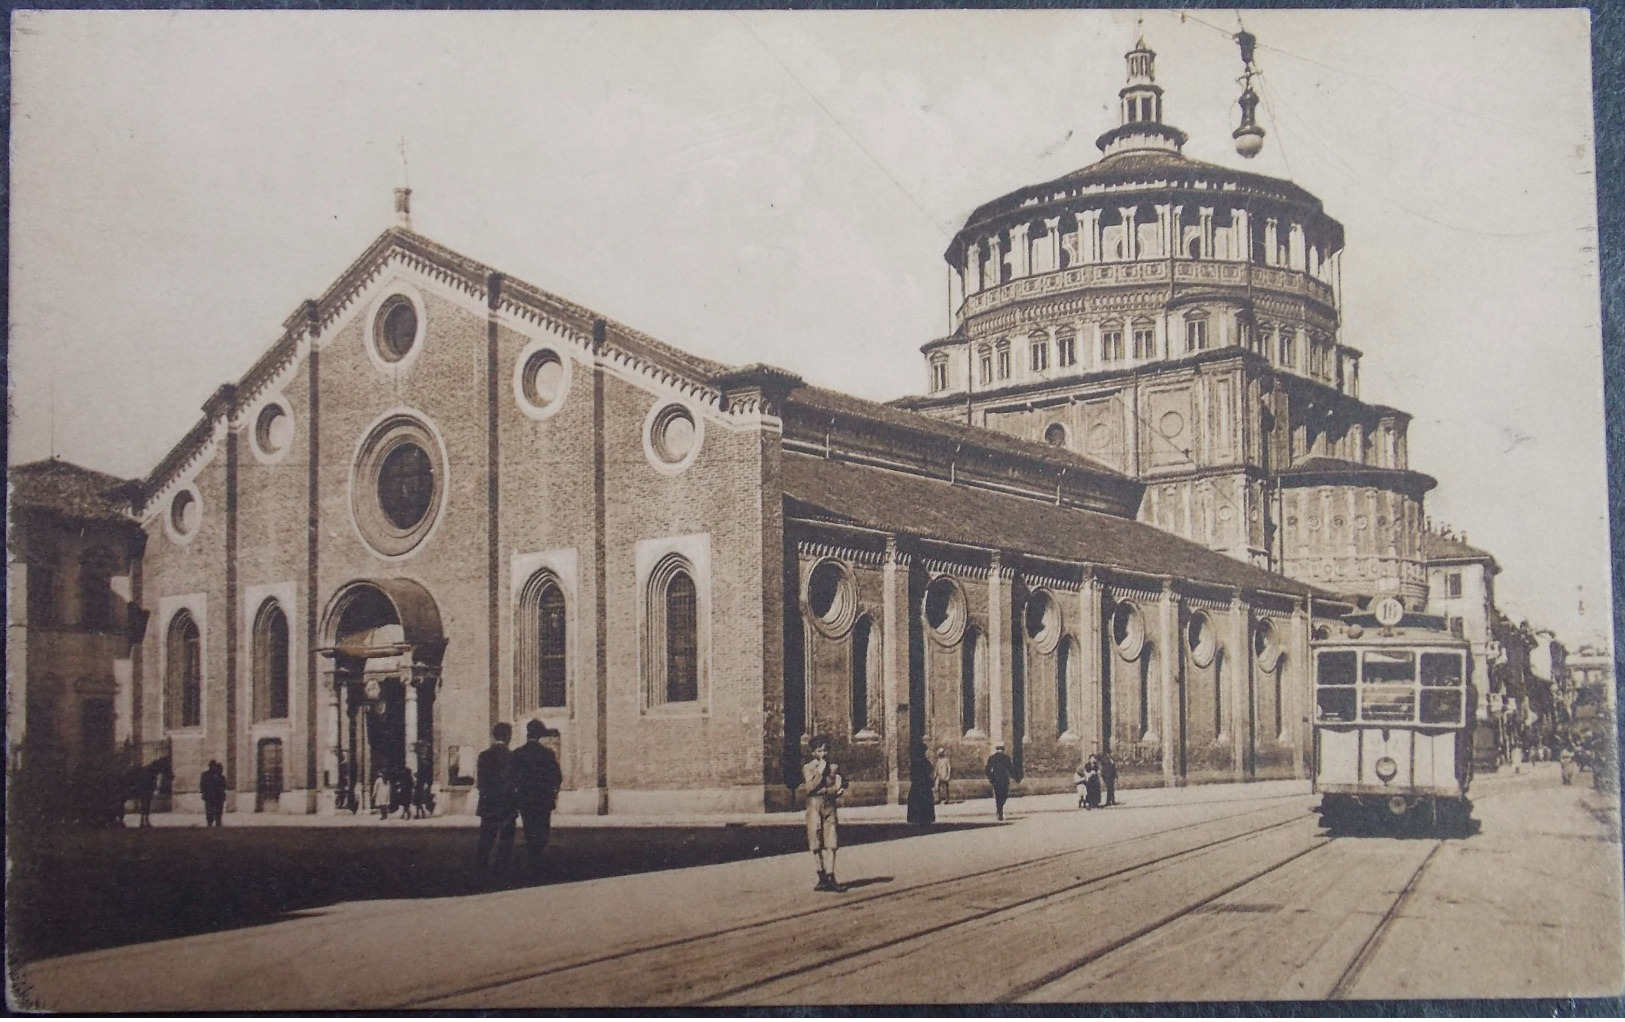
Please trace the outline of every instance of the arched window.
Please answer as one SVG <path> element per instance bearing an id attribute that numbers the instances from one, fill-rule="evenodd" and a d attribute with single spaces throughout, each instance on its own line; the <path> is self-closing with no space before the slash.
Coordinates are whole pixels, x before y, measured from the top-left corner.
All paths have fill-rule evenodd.
<path id="1" fill-rule="evenodd" d="M 1273 672 L 1274 704 L 1274 714 L 1275 732 L 1277 736 L 1285 736 L 1283 703 L 1284 689 L 1283 681 L 1287 664 L 1287 659 L 1284 655 L 1278 658 Z"/>
<path id="2" fill-rule="evenodd" d="M 960 695 L 962 732 L 969 733 L 977 728 L 977 699 L 976 684 L 977 662 L 979 655 L 979 633 L 973 629 L 968 629 L 965 633 L 961 648 L 961 666 Z"/>
<path id="3" fill-rule="evenodd" d="M 166 660 L 165 693 L 166 725 L 171 728 L 201 727 L 201 640 L 199 630 L 190 612 L 182 610 L 172 619 L 166 638 Z"/>
<path id="4" fill-rule="evenodd" d="M 1057 710 L 1056 721 L 1058 734 L 1066 734 L 1070 729 L 1069 706 L 1068 700 L 1070 676 L 1074 659 L 1073 641 L 1069 638 L 1063 641 L 1058 650 L 1056 673 L 1056 704 Z"/>
<path id="5" fill-rule="evenodd" d="M 869 662 L 871 654 L 872 620 L 865 615 L 854 624 L 852 634 L 851 694 L 851 729 L 855 733 L 870 729 L 869 714 Z"/>
<path id="6" fill-rule="evenodd" d="M 1154 647 L 1147 642 L 1139 662 L 1138 711 L 1138 729 L 1141 736 L 1149 735 L 1150 731 L 1150 697 L 1151 681 L 1154 664 Z"/>
<path id="7" fill-rule="evenodd" d="M 565 708 L 568 704 L 567 612 L 566 598 L 558 578 L 545 569 L 532 577 L 520 593 L 516 625 L 515 710 L 520 714 L 543 708 Z"/>
<path id="8" fill-rule="evenodd" d="M 1284 367 L 1294 367 L 1296 360 L 1296 335 L 1294 331 L 1288 328 L 1282 328 L 1278 333 L 1279 345 L 1279 362 Z"/>
<path id="9" fill-rule="evenodd" d="M 277 602 L 271 599 L 263 605 L 255 621 L 253 659 L 254 683 L 254 719 L 258 721 L 287 718 L 289 714 L 289 627 L 287 617 Z"/>
<path id="10" fill-rule="evenodd" d="M 647 593 L 647 626 L 648 644 L 646 648 L 648 695 L 650 705 L 697 702 L 700 698 L 699 595 L 691 564 L 681 556 L 671 555 L 659 564 L 652 573 Z"/>
<path id="11" fill-rule="evenodd" d="M 101 547 L 95 547 L 86 553 L 81 562 L 79 579 L 80 627 L 87 630 L 103 632 L 112 630 L 114 626 L 114 594 L 111 587 L 111 579 L 116 567 L 116 560 L 111 552 Z"/>
<path id="12" fill-rule="evenodd" d="M 997 378 L 1002 381 L 1010 379 L 1011 374 L 1011 360 L 1010 345 L 1008 340 L 1001 340 L 996 344 Z"/>
<path id="13" fill-rule="evenodd" d="M 978 350 L 979 383 L 984 386 L 992 383 L 994 376 L 994 362 L 992 349 L 986 345 L 982 345 Z"/>
<path id="14" fill-rule="evenodd" d="M 1132 342 L 1133 358 L 1138 359 L 1150 359 L 1155 357 L 1155 330 L 1154 323 L 1149 320 L 1140 320 L 1133 323 L 1132 336 Z"/>
<path id="15" fill-rule="evenodd" d="M 1221 647 L 1215 651 L 1213 665 L 1213 686 L 1214 731 L 1216 738 L 1224 735 L 1225 731 L 1223 712 L 1225 673 L 1226 664 L 1224 651 Z"/>
<path id="16" fill-rule="evenodd" d="M 1047 371 L 1049 367 L 1050 346 L 1047 333 L 1041 330 L 1035 330 L 1029 336 L 1030 370 L 1035 373 Z"/>
<path id="17" fill-rule="evenodd" d="M 946 358 L 935 358 L 930 362 L 931 378 L 931 391 L 936 392 L 946 390 L 948 386 L 948 366 Z"/>

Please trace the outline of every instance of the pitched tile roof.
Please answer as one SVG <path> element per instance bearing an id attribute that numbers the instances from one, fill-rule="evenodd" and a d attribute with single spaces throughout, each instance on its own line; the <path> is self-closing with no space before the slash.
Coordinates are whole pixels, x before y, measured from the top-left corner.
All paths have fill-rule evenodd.
<path id="1" fill-rule="evenodd" d="M 8 472 L 11 506 L 48 510 L 73 518 L 95 521 L 130 522 L 131 506 L 128 495 L 117 492 L 131 485 L 132 481 L 86 468 L 60 459 L 49 459 L 9 467 Z"/>
<path id="2" fill-rule="evenodd" d="M 1436 561 L 1466 560 L 1487 561 L 1498 570 L 1494 557 L 1489 553 L 1455 538 L 1429 531 L 1424 533 L 1422 546 L 1424 560 L 1431 562 Z"/>
<path id="3" fill-rule="evenodd" d="M 988 490 L 828 459 L 787 454 L 782 465 L 783 487 L 794 514 L 977 547 L 1038 554 L 1064 560 L 1106 565 L 1152 575 L 1173 576 L 1224 586 L 1333 599 L 1329 593 L 1239 561 L 1140 522 L 1088 510 L 1068 508 Z"/>

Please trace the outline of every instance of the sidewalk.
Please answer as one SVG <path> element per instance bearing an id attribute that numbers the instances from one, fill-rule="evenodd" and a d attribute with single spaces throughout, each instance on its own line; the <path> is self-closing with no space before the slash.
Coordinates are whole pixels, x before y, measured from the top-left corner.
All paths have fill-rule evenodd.
<path id="1" fill-rule="evenodd" d="M 1157 807 L 1310 794 L 1308 780 L 1276 780 L 1244 783 L 1207 784 L 1168 788 L 1139 788 L 1118 790 L 1118 804 L 1109 810 L 1114 813 Z M 744 827 L 805 826 L 801 811 L 751 814 L 612 814 L 604 816 L 556 812 L 551 820 L 553 828 Z M 223 818 L 225 829 L 248 827 L 372 827 L 404 830 L 409 827 L 477 828 L 480 820 L 474 815 L 450 815 L 403 821 L 398 816 L 382 821 L 373 813 L 364 810 L 355 814 L 345 812 L 333 815 L 228 812 Z M 1041 813 L 1078 812 L 1074 793 L 1025 796 L 1015 790 L 1005 809 L 1009 819 Z M 936 805 L 938 821 L 985 821 L 995 818 L 994 801 L 989 797 Z M 906 805 L 843 806 L 840 811 L 843 824 L 906 822 Z M 204 827 L 203 815 L 188 813 L 154 813 L 151 818 L 155 827 Z"/>

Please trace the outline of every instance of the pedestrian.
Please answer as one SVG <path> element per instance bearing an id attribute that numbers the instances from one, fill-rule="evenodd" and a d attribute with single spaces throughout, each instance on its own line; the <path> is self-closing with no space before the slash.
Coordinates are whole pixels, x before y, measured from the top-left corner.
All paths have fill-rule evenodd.
<path id="1" fill-rule="evenodd" d="M 1020 783 L 1021 777 L 1005 750 L 1005 745 L 1000 742 L 986 762 L 985 774 L 993 789 L 997 819 L 1004 820 L 1004 807 L 1009 795 L 1009 787 L 1012 780 Z"/>
<path id="2" fill-rule="evenodd" d="M 206 770 L 201 774 L 199 788 L 204 806 L 206 827 L 222 827 L 227 785 L 222 766 L 218 761 L 210 760 Z"/>
<path id="3" fill-rule="evenodd" d="M 1080 761 L 1074 772 L 1074 783 L 1077 796 L 1077 808 L 1082 809 L 1086 807 L 1089 760 Z"/>
<path id="4" fill-rule="evenodd" d="M 412 816 L 412 806 L 415 787 L 415 779 L 412 771 L 404 765 L 395 770 L 391 783 L 390 807 L 392 812 L 398 809 L 402 820 L 410 820 Z"/>
<path id="5" fill-rule="evenodd" d="M 526 723 L 526 742 L 511 754 L 512 782 L 518 814 L 523 821 L 528 865 L 532 873 L 539 871 L 542 852 L 548 842 L 550 834 L 550 821 L 563 780 L 559 763 L 553 751 L 539 742 L 547 730 L 543 721 L 533 719 Z"/>
<path id="6" fill-rule="evenodd" d="M 413 805 L 416 818 L 422 819 L 433 815 L 435 806 L 432 772 L 426 768 L 420 770 L 414 792 Z"/>
<path id="7" fill-rule="evenodd" d="M 1514 770 L 1514 774 L 1522 774 L 1526 756 L 1525 751 L 1522 745 L 1516 745 L 1512 751 L 1512 761 Z"/>
<path id="8" fill-rule="evenodd" d="M 836 878 L 836 854 L 838 846 L 838 800 L 845 790 L 845 783 L 836 764 L 828 760 L 830 742 L 827 737 L 815 736 L 810 743 L 810 761 L 804 765 L 803 778 L 807 791 L 806 811 L 809 846 L 815 860 L 818 876 L 814 891 L 844 893 L 846 889 Z"/>
<path id="9" fill-rule="evenodd" d="M 476 782 L 478 790 L 476 813 L 481 820 L 476 855 L 476 866 L 481 873 L 489 869 L 493 844 L 496 848 L 495 866 L 500 868 L 506 861 L 511 851 L 515 832 L 516 811 L 511 780 L 511 765 L 512 753 L 508 747 L 512 737 L 512 728 L 507 722 L 500 722 L 491 727 L 492 744 L 479 755 L 476 762 Z"/>
<path id="10" fill-rule="evenodd" d="M 1101 799 L 1100 763 L 1097 756 L 1092 754 L 1079 765 L 1075 772 L 1074 779 L 1078 796 L 1078 808 L 1092 809 L 1099 807 Z"/>
<path id="11" fill-rule="evenodd" d="M 950 787 L 952 776 L 952 764 L 944 746 L 938 748 L 934 770 L 934 779 L 937 801 L 943 804 L 949 803 L 950 798 Z"/>
<path id="12" fill-rule="evenodd" d="M 1559 756 L 1562 783 L 1566 786 L 1571 785 L 1577 772 L 1575 757 L 1571 748 L 1564 747 Z"/>
<path id="13" fill-rule="evenodd" d="M 910 767 L 910 787 L 908 797 L 907 819 L 909 823 L 919 826 L 927 826 L 935 823 L 934 783 L 934 769 L 928 757 L 928 748 L 922 740 L 916 740 L 911 744 Z"/>
<path id="14" fill-rule="evenodd" d="M 1108 751 L 1103 751 L 1098 754 L 1101 781 L 1104 788 L 1104 806 L 1116 805 L 1115 786 L 1117 775 L 1117 766 Z"/>
<path id="15" fill-rule="evenodd" d="M 372 808 L 380 813 L 380 820 L 386 820 L 390 813 L 391 786 L 388 773 L 385 769 L 381 768 L 375 772 L 371 788 Z"/>

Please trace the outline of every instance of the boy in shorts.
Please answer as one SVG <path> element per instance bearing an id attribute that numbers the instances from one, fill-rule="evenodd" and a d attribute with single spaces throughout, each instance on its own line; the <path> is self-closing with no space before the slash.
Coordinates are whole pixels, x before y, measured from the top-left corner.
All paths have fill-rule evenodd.
<path id="1" fill-rule="evenodd" d="M 837 800 L 846 788 L 836 764 L 828 761 L 829 739 L 818 735 L 810 744 L 811 759 L 804 767 L 804 780 L 807 791 L 807 824 L 809 847 L 814 857 L 819 879 L 814 891 L 843 893 L 846 889 L 836 881 L 835 863 L 838 840 Z"/>

